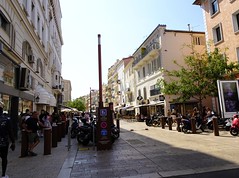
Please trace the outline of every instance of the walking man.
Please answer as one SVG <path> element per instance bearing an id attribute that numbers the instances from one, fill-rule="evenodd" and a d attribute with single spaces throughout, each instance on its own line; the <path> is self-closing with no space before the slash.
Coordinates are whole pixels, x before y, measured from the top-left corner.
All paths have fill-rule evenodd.
<path id="1" fill-rule="evenodd" d="M 8 160 L 7 160 L 9 144 L 9 136 L 10 138 L 12 143 L 10 147 L 14 152 L 15 148 L 15 141 L 13 132 L 11 124 L 10 119 L 3 115 L 3 111 L 4 103 L 2 102 L 0 102 L 0 156 L 2 160 L 2 178 L 8 178 L 8 176 L 6 174 L 7 164 Z"/>

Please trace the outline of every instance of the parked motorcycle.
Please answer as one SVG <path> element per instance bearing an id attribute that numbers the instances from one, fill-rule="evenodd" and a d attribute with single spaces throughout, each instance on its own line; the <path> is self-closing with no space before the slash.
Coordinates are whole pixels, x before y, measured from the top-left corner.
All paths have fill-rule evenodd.
<path id="1" fill-rule="evenodd" d="M 160 117 L 156 114 L 154 114 L 151 118 L 147 119 L 146 118 L 146 122 L 145 120 L 147 126 L 156 126 L 154 127 L 159 126 L 160 126 Z"/>
<path id="2" fill-rule="evenodd" d="M 237 136 L 239 133 L 239 115 L 237 114 L 236 114 L 233 116 L 232 125 L 230 129 L 230 134 L 234 136 Z"/>
<path id="3" fill-rule="evenodd" d="M 96 137 L 96 122 L 95 120 L 91 120 L 93 121 L 89 123 L 86 123 L 83 125 L 79 127 L 79 131 L 77 135 L 77 139 L 78 143 L 82 143 L 84 145 L 88 145 L 90 141 L 94 142 L 94 140 Z"/>
<path id="4" fill-rule="evenodd" d="M 224 127 L 226 131 L 230 131 L 230 129 L 232 125 L 232 118 L 226 118 L 225 120 Z"/>
<path id="5" fill-rule="evenodd" d="M 72 120 L 71 129 L 70 134 L 71 132 L 71 138 L 76 138 L 77 135 L 79 131 L 79 126 L 83 125 L 83 124 L 80 119 L 79 117 L 74 116 Z"/>
<path id="6" fill-rule="evenodd" d="M 97 123 L 95 119 L 94 119 L 89 123 L 87 123 L 82 126 L 79 127 L 79 133 L 77 135 L 77 139 L 78 143 L 82 143 L 81 144 L 86 146 L 87 145 L 91 142 L 96 143 L 97 141 L 97 134 L 96 136 L 97 130 Z M 118 128 L 114 125 L 112 125 L 111 130 L 111 141 L 113 144 L 115 140 L 119 138 L 120 135 L 118 134 L 120 133 Z"/>
<path id="7" fill-rule="evenodd" d="M 187 133 L 187 132 L 192 130 L 191 120 L 190 117 L 182 116 L 181 122 L 180 125 L 182 132 Z M 200 118 L 196 118 L 196 123 L 195 121 L 196 126 L 196 130 L 202 130 L 203 133 L 204 129 L 204 128 L 202 123 L 198 121 L 200 120 Z"/>
<path id="8" fill-rule="evenodd" d="M 111 136 L 115 138 L 113 139 L 118 139 L 120 135 L 120 131 L 119 130 L 115 125 L 114 123 L 111 128 Z"/>

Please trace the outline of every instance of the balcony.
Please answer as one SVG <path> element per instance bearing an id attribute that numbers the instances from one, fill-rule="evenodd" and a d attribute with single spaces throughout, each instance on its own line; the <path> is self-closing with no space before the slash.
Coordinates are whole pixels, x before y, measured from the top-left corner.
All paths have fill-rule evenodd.
<path id="1" fill-rule="evenodd" d="M 141 48 L 141 54 L 136 57 L 135 58 L 135 59 L 133 63 L 133 67 L 136 69 L 142 66 L 147 63 L 147 62 L 153 58 L 157 57 L 158 53 L 159 55 L 158 51 L 161 47 L 159 43 L 157 42 L 154 43 L 149 46 L 149 48 Z"/>

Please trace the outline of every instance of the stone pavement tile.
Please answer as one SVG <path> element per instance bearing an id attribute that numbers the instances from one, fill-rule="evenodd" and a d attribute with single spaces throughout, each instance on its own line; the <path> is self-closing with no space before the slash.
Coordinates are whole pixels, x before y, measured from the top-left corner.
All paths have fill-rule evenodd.
<path id="1" fill-rule="evenodd" d="M 51 148 L 51 154 L 49 155 L 43 155 L 44 151 L 44 139 L 40 137 L 40 142 L 35 149 L 35 152 L 39 155 L 32 157 L 27 157 L 19 158 L 21 151 L 21 143 L 18 141 L 16 141 L 16 149 L 13 153 L 10 149 L 9 151 L 8 162 L 7 175 L 12 178 L 23 178 L 27 177 L 38 178 L 56 178 L 61 170 L 64 163 L 68 155 L 67 145 L 67 138 L 62 138 L 62 141 L 58 143 L 57 147 L 53 148 Z M 68 170 L 68 178 L 69 176 L 70 170 L 69 172 Z"/>

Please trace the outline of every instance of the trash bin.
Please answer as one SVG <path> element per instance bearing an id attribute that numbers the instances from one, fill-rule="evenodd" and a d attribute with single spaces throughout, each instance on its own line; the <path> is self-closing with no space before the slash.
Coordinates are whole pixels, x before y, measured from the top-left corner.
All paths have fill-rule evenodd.
<path id="1" fill-rule="evenodd" d="M 21 153 L 20 157 L 24 157 L 28 156 L 28 133 L 24 130 L 23 129 L 21 135 L 22 133 L 21 143 Z"/>
<path id="2" fill-rule="evenodd" d="M 48 155 L 51 154 L 52 141 L 52 137 L 51 128 L 45 128 L 44 131 L 44 155 Z"/>
<path id="3" fill-rule="evenodd" d="M 52 147 L 57 147 L 58 136 L 57 135 L 57 127 L 58 127 L 56 123 L 53 123 L 52 128 Z"/>
<path id="4" fill-rule="evenodd" d="M 57 124 L 57 141 L 60 142 L 61 142 L 62 134 L 62 123 L 60 122 L 58 123 Z"/>

